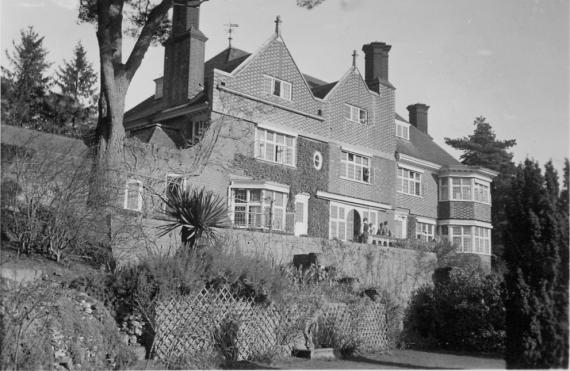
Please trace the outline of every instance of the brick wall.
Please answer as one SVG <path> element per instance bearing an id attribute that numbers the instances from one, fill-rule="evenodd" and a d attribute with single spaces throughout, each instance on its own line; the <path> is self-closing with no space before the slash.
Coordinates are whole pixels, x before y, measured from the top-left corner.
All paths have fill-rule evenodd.
<path id="1" fill-rule="evenodd" d="M 421 187 L 422 195 L 420 196 L 414 196 L 396 192 L 396 205 L 401 208 L 408 209 L 411 214 L 435 219 L 439 216 L 437 215 L 438 199 L 438 187 L 437 178 L 435 174 L 427 170 L 422 175 L 422 189 Z"/>
<path id="2" fill-rule="evenodd" d="M 438 205 L 438 217 L 441 219 L 466 219 L 477 220 L 487 222 L 491 222 L 491 206 L 489 205 L 475 202 L 465 201 L 441 201 Z"/>

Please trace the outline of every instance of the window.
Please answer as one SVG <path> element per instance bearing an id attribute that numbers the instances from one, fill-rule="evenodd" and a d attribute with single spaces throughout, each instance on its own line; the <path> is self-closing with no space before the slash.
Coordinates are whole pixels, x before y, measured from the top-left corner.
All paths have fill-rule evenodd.
<path id="1" fill-rule="evenodd" d="M 346 211 L 345 207 L 339 205 L 335 205 L 331 204 L 330 209 L 330 239 L 336 238 L 340 240 L 346 240 Z"/>
<path id="2" fill-rule="evenodd" d="M 394 235 L 395 237 L 404 239 L 407 238 L 407 225 L 408 219 L 407 215 L 395 215 L 394 222 Z"/>
<path id="3" fill-rule="evenodd" d="M 341 171 L 342 177 L 348 179 L 368 183 L 370 183 L 370 158 L 351 153 L 342 151 L 341 156 L 343 169 Z"/>
<path id="4" fill-rule="evenodd" d="M 354 122 L 357 122 L 362 124 L 366 124 L 368 121 L 367 111 L 361 108 L 347 104 L 346 107 L 347 107 L 346 112 L 346 118 Z"/>
<path id="5" fill-rule="evenodd" d="M 398 177 L 397 190 L 402 193 L 417 196 L 421 196 L 421 173 L 398 167 Z"/>
<path id="6" fill-rule="evenodd" d="M 489 185 L 476 180 L 475 179 L 474 186 L 474 197 L 475 201 L 477 201 L 485 203 L 490 203 L 490 192 Z"/>
<path id="7" fill-rule="evenodd" d="M 396 136 L 404 139 L 409 140 L 409 126 L 410 125 L 397 122 L 396 125 Z"/>
<path id="8" fill-rule="evenodd" d="M 129 210 L 142 211 L 142 182 L 132 179 L 128 179 L 126 183 L 125 191 L 124 204 L 124 208 Z"/>
<path id="9" fill-rule="evenodd" d="M 188 140 L 192 145 L 198 143 L 203 137 L 206 131 L 209 127 L 209 121 L 205 121 L 201 120 L 203 121 L 193 121 L 187 130 L 186 134 L 189 138 L 189 140 Z"/>
<path id="10" fill-rule="evenodd" d="M 288 82 L 266 75 L 265 77 L 265 91 L 274 96 L 276 96 L 287 100 L 291 100 L 292 84 Z"/>
<path id="11" fill-rule="evenodd" d="M 319 151 L 315 151 L 313 157 L 313 164 L 316 170 L 321 170 L 323 163 L 323 159 L 322 155 Z"/>
<path id="12" fill-rule="evenodd" d="M 266 228 L 276 230 L 285 230 L 285 216 L 286 194 L 281 192 L 258 189 L 232 189 L 233 205 L 234 225 L 238 227 L 261 228 Z"/>
<path id="13" fill-rule="evenodd" d="M 433 224 L 427 223 L 417 222 L 416 225 L 416 234 L 418 239 L 425 241 L 429 241 L 433 240 L 435 235 L 434 230 L 435 228 Z"/>
<path id="14" fill-rule="evenodd" d="M 472 252 L 472 226 L 450 226 L 449 231 L 451 235 L 450 237 L 450 241 L 459 248 L 459 251 L 466 252 Z"/>
<path id="15" fill-rule="evenodd" d="M 479 253 L 486 254 L 490 254 L 490 229 L 481 227 L 474 227 L 474 241 L 475 245 L 474 252 Z"/>
<path id="16" fill-rule="evenodd" d="M 442 178 L 440 181 L 440 201 L 454 200 L 455 201 L 473 201 L 491 204 L 490 186 L 489 182 L 471 178 L 458 177 L 456 178 Z"/>
<path id="17" fill-rule="evenodd" d="M 296 138 L 291 136 L 286 135 L 263 129 L 258 128 L 256 132 L 257 141 L 256 150 L 256 158 L 277 163 L 291 166 L 295 166 L 295 156 Z"/>

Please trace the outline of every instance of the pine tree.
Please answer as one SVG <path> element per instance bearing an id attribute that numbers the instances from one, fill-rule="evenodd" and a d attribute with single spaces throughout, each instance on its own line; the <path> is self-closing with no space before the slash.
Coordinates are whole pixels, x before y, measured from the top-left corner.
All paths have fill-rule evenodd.
<path id="1" fill-rule="evenodd" d="M 10 94 L 6 99 L 6 105 L 2 104 L 3 118 L 8 118 L 13 125 L 35 126 L 41 113 L 42 100 L 49 90 L 50 78 L 46 76 L 46 72 L 50 65 L 46 58 L 48 53 L 43 44 L 44 38 L 39 36 L 31 26 L 26 30 L 22 30 L 19 44 L 13 42 L 14 50 L 12 54 L 6 53 L 11 68 L 2 67 L 3 77 L 6 84 L 6 89 Z"/>
<path id="2" fill-rule="evenodd" d="M 567 296 L 568 284 L 562 280 L 564 265 L 563 250 L 568 248 L 568 241 L 563 239 L 568 233 L 568 223 L 561 220 L 560 199 L 557 175 L 551 164 L 547 164 L 544 177 L 538 164 L 527 159 L 524 164 L 518 166 L 506 199 L 506 215 L 508 223 L 505 229 L 505 246 L 504 257 L 508 270 L 504 277 L 507 289 L 506 306 L 506 348 L 505 357 L 508 368 L 546 368 L 567 367 L 568 352 L 567 331 Z"/>
<path id="3" fill-rule="evenodd" d="M 95 92 L 95 84 L 97 80 L 97 76 L 92 65 L 86 58 L 86 52 L 82 44 L 78 42 L 74 50 L 74 57 L 72 61 L 66 62 L 64 60 L 64 65 L 60 67 L 57 73 L 57 85 L 61 88 L 62 94 L 72 97 L 77 101 L 82 103 L 82 105 L 87 106 L 94 107 L 93 102 L 90 102 Z"/>
<path id="4" fill-rule="evenodd" d="M 510 182 L 515 170 L 515 165 L 512 160 L 513 154 L 507 150 L 516 145 L 516 139 L 502 140 L 497 140 L 496 136 L 491 125 L 486 121 L 485 117 L 480 116 L 475 119 L 474 124 L 475 128 L 473 134 L 466 137 L 455 139 L 445 138 L 445 143 L 456 149 L 463 151 L 463 153 L 460 157 L 462 163 L 466 165 L 481 166 L 499 172 L 499 174 L 494 180 L 491 187 L 492 205 L 491 217 L 493 226 L 492 235 L 493 253 L 499 261 L 494 261 L 495 269 L 500 263 L 503 250 L 503 232 L 506 225 L 506 218 L 504 213 L 505 203 L 505 197 L 509 192 Z"/>

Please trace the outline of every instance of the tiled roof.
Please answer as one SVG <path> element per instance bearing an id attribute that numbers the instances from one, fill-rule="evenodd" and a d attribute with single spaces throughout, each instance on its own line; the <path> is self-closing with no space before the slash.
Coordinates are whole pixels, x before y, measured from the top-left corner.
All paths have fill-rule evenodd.
<path id="1" fill-rule="evenodd" d="M 461 163 L 433 141 L 430 136 L 422 132 L 412 125 L 410 125 L 410 141 L 397 137 L 396 138 L 397 141 L 396 148 L 398 152 L 404 154 L 441 165 L 458 165 Z"/>
<path id="2" fill-rule="evenodd" d="M 314 77 L 307 74 L 302 74 L 310 88 L 312 89 L 319 86 L 325 85 L 328 83 L 327 82 Z"/>
<path id="3" fill-rule="evenodd" d="M 215 68 L 227 72 L 231 72 L 240 64 L 246 59 L 250 56 L 250 53 L 244 51 L 236 48 L 227 48 L 205 62 L 205 74 L 208 75 Z"/>
<path id="4" fill-rule="evenodd" d="M 312 89 L 313 95 L 319 98 L 323 98 L 327 95 L 329 91 L 333 89 L 334 87 L 338 82 L 337 80 L 337 82 L 333 82 L 325 85 L 313 87 Z"/>

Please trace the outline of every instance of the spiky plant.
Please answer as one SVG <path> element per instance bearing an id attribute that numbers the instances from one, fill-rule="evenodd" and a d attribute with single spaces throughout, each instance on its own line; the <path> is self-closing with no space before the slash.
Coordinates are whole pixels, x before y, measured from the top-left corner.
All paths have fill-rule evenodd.
<path id="1" fill-rule="evenodd" d="M 191 248 L 196 247 L 196 243 L 203 238 L 207 240 L 215 239 L 216 235 L 214 228 L 228 227 L 227 208 L 223 198 L 211 191 L 205 190 L 204 188 L 198 189 L 194 188 L 189 190 L 176 187 L 167 193 L 166 197 L 162 196 L 161 197 L 166 206 L 164 213 L 174 221 L 167 224 L 160 226 L 161 231 L 158 236 L 163 236 L 179 228 L 182 242 L 186 247 Z"/>

